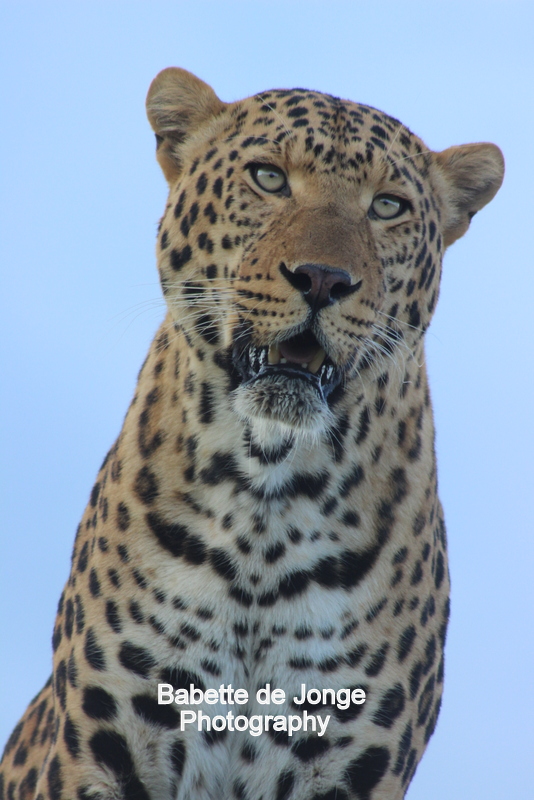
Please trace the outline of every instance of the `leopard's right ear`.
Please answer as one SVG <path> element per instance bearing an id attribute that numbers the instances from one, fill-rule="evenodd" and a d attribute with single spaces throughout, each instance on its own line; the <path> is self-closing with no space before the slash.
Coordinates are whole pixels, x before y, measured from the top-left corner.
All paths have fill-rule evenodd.
<path id="1" fill-rule="evenodd" d="M 207 121 L 221 113 L 226 105 L 216 95 L 211 87 L 189 72 L 181 68 L 171 67 L 160 72 L 152 82 L 147 95 L 146 106 L 148 119 L 156 135 L 158 160 L 169 183 L 173 181 L 180 173 L 182 168 L 181 145 L 192 133 Z"/>

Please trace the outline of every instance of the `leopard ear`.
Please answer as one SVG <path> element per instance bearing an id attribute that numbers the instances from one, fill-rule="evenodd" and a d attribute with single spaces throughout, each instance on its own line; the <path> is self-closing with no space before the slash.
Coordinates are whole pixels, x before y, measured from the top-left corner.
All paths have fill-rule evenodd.
<path id="1" fill-rule="evenodd" d="M 435 154 L 443 189 L 445 202 L 444 219 L 444 244 L 446 248 L 467 231 L 471 218 L 483 207 L 492 200 L 500 187 L 504 176 L 504 159 L 500 150 L 496 145 L 488 143 L 479 143 L 452 147 Z"/>
<path id="2" fill-rule="evenodd" d="M 186 70 L 179 68 L 171 67 L 160 72 L 152 82 L 147 95 L 146 106 L 148 119 L 156 135 L 158 160 L 167 179 L 170 183 L 178 176 L 182 168 L 181 157 L 181 146 L 186 139 L 204 123 L 220 113 L 226 106 L 216 95 L 210 86 Z"/>

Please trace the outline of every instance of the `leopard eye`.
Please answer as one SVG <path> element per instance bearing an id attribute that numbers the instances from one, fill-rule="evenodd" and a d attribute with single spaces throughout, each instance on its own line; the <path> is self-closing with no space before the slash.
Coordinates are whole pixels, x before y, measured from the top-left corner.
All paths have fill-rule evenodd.
<path id="1" fill-rule="evenodd" d="M 387 195 L 385 194 L 376 196 L 371 205 L 370 211 L 379 218 L 387 220 L 396 218 L 402 214 L 409 206 L 407 201 L 393 195 Z"/>
<path id="2" fill-rule="evenodd" d="M 273 165 L 256 164 L 251 166 L 250 171 L 254 180 L 260 188 L 267 192 L 274 193 L 282 191 L 287 186 L 287 179 L 285 173 L 279 168 Z"/>

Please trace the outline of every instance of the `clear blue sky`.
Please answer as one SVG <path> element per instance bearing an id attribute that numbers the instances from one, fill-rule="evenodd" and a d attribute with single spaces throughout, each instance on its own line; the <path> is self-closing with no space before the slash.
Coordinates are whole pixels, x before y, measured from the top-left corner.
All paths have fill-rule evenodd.
<path id="1" fill-rule="evenodd" d="M 50 673 L 52 627 L 58 596 L 68 575 L 71 544 L 97 469 L 120 428 L 145 351 L 163 313 L 154 260 L 154 232 L 165 201 L 165 185 L 154 157 L 153 136 L 144 115 L 144 98 L 151 79 L 163 67 L 176 64 L 197 73 L 227 101 L 273 87 L 305 86 L 371 104 L 401 119 L 434 149 L 484 139 L 500 144 L 508 161 L 504 188 L 446 257 L 441 300 L 427 343 L 436 419 L 440 486 L 448 524 L 453 592 L 444 704 L 438 727 L 409 792 L 409 800 L 505 800 L 530 796 L 534 748 L 533 665 L 533 352 L 533 212 L 534 4 L 526 2 L 396 2 L 187 1 L 116 2 L 3 0 L 0 10 L 1 108 L 1 374 L 1 517 L 0 740 L 6 735 Z"/>

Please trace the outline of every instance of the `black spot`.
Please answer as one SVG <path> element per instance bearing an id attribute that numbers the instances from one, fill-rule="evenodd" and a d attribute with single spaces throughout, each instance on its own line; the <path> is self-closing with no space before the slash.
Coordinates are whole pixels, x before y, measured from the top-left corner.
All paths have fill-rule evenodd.
<path id="1" fill-rule="evenodd" d="M 157 498 L 159 491 L 157 481 L 154 474 L 150 471 L 148 467 L 144 466 L 138 472 L 134 485 L 134 490 L 141 501 L 145 504 L 149 505 Z"/>
<path id="2" fill-rule="evenodd" d="M 308 586 L 310 580 L 310 576 L 308 572 L 304 570 L 296 570 L 286 575 L 280 580 L 278 588 L 279 592 L 284 598 L 289 599 L 305 591 Z"/>
<path id="3" fill-rule="evenodd" d="M 360 465 L 356 465 L 346 478 L 343 480 L 340 491 L 340 497 L 346 497 L 352 488 L 354 488 L 358 486 L 364 478 L 364 471 Z"/>
<path id="4" fill-rule="evenodd" d="M 345 777 L 348 782 L 353 793 L 359 800 L 370 800 L 372 791 L 380 781 L 388 769 L 390 758 L 390 753 L 388 749 L 384 747 L 369 747 L 358 758 L 351 762 L 345 771 Z"/>
<path id="5" fill-rule="evenodd" d="M 90 499 L 90 503 L 91 507 L 95 508 L 97 504 L 100 490 L 100 484 L 98 481 L 93 487 L 91 493 Z"/>
<path id="6" fill-rule="evenodd" d="M 397 649 L 397 657 L 400 663 L 404 660 L 411 650 L 414 641 L 416 636 L 416 630 L 414 626 L 410 625 L 404 630 L 399 638 Z"/>
<path id="7" fill-rule="evenodd" d="M 130 524 L 130 516 L 128 508 L 124 502 L 120 502 L 117 507 L 117 513 L 116 518 L 117 524 L 120 530 L 123 531 L 127 530 Z"/>
<path id="8" fill-rule="evenodd" d="M 423 665 L 421 661 L 417 661 L 413 666 L 410 675 L 409 681 L 410 693 L 410 699 L 413 700 L 417 694 L 420 684 L 421 679 L 423 672 Z"/>
<path id="9" fill-rule="evenodd" d="M 65 615 L 64 630 L 66 635 L 69 639 L 72 637 L 74 621 L 74 606 L 72 600 L 69 598 L 66 603 L 65 611 Z"/>
<path id="10" fill-rule="evenodd" d="M 395 554 L 392 561 L 392 565 L 402 564 L 405 560 L 407 556 L 408 552 L 408 547 L 401 547 Z"/>
<path id="11" fill-rule="evenodd" d="M 411 746 L 413 730 L 411 720 L 406 726 L 400 741 L 395 767 L 392 770 L 393 774 L 400 775 L 404 768 L 407 756 Z"/>
<path id="12" fill-rule="evenodd" d="M 176 219 L 182 214 L 186 197 L 186 192 L 183 190 L 174 209 L 174 215 Z"/>
<path id="13" fill-rule="evenodd" d="M 288 489 L 287 496 L 294 497 L 301 495 L 307 496 L 311 499 L 317 499 L 324 491 L 329 480 L 328 472 L 324 471 L 316 474 L 306 473 L 295 475 L 291 480 Z"/>
<path id="14" fill-rule="evenodd" d="M 365 670 L 365 674 L 370 677 L 374 677 L 379 674 L 383 667 L 386 659 L 389 648 L 389 643 L 385 643 L 373 653 L 369 662 Z"/>
<path id="15" fill-rule="evenodd" d="M 403 712 L 405 705 L 405 695 L 403 687 L 399 682 L 395 686 L 390 689 L 383 695 L 378 708 L 373 717 L 373 722 L 377 725 L 387 728 L 391 728 L 398 716 Z"/>
<path id="16" fill-rule="evenodd" d="M 100 582 L 99 582 L 97 573 L 95 569 L 96 568 L 92 568 L 90 572 L 89 579 L 89 589 L 92 596 L 96 597 L 100 596 L 101 592 Z"/>
<path id="17" fill-rule="evenodd" d="M 203 483 L 214 486 L 225 480 L 237 479 L 241 478 L 234 455 L 230 453 L 221 452 L 217 452 L 212 455 L 209 466 L 200 471 L 200 478 Z"/>
<path id="18" fill-rule="evenodd" d="M 66 715 L 63 734 L 65 743 L 70 754 L 75 758 L 79 755 L 80 744 L 79 743 L 79 735 L 77 727 L 72 721 L 68 714 Z"/>
<path id="19" fill-rule="evenodd" d="M 199 195 L 203 194 L 207 187 L 208 180 L 207 175 L 204 171 L 199 177 L 197 181 L 196 188 Z"/>
<path id="20" fill-rule="evenodd" d="M 128 563 L 129 561 L 129 555 L 128 550 L 126 546 L 120 543 L 117 547 L 117 551 L 122 562 L 124 563 Z"/>
<path id="21" fill-rule="evenodd" d="M 99 646 L 93 628 L 88 628 L 86 635 L 84 649 L 85 658 L 92 668 L 99 671 L 105 670 L 106 667 L 106 663 L 103 649 Z"/>
<path id="22" fill-rule="evenodd" d="M 335 787 L 325 793 L 318 794 L 314 794 L 311 800 L 350 800 L 350 799 L 346 792 L 338 787 Z M 349 738 L 349 743 L 353 740 Z"/>
<path id="23" fill-rule="evenodd" d="M 55 693 L 60 702 L 61 708 L 65 711 L 66 703 L 66 692 L 67 672 L 65 660 L 61 660 L 58 665 L 55 671 Z"/>
<path id="24" fill-rule="evenodd" d="M 324 503 L 321 509 L 321 513 L 325 516 L 328 516 L 334 511 L 338 504 L 338 501 L 336 497 L 329 497 Z"/>
<path id="25" fill-rule="evenodd" d="M 76 631 L 79 635 L 83 631 L 85 623 L 85 616 L 83 604 L 80 595 L 75 595 L 75 611 Z"/>
<path id="26" fill-rule="evenodd" d="M 38 775 L 37 769 L 33 766 L 20 783 L 19 792 L 19 796 L 21 800 L 28 798 L 33 798 L 34 796 Z M 0 796 L 3 800 L 4 794 L 0 785 Z M 3 777 L 0 777 L 0 784 L 3 780 Z"/>
<path id="27" fill-rule="evenodd" d="M 418 702 L 418 712 L 417 725 L 422 726 L 426 721 L 432 705 L 434 697 L 435 678 L 433 674 L 432 674 L 425 685 Z"/>
<path id="28" fill-rule="evenodd" d="M 256 760 L 257 754 L 256 750 L 253 745 L 254 744 L 249 743 L 245 743 L 241 751 L 241 756 L 244 761 L 248 763 L 252 763 Z"/>
<path id="29" fill-rule="evenodd" d="M 124 800 L 150 800 L 150 796 L 136 774 L 132 757 L 125 738 L 114 731 L 100 730 L 92 736 L 89 743 L 96 762 L 109 768 L 119 779 L 123 787 Z"/>
<path id="30" fill-rule="evenodd" d="M 186 757 L 186 748 L 185 743 L 180 740 L 176 740 L 171 748 L 170 757 L 172 768 L 180 778 L 183 773 Z"/>
<path id="31" fill-rule="evenodd" d="M 226 551 L 219 548 L 210 550 L 210 561 L 215 571 L 222 577 L 230 581 L 236 577 L 237 569 L 235 564 Z"/>
<path id="32" fill-rule="evenodd" d="M 205 730 L 203 733 L 203 737 L 206 744 L 211 747 L 211 746 L 223 743 L 226 738 L 227 734 L 227 730 L 225 729 L 217 731 L 213 729 L 210 731 Z"/>
<path id="33" fill-rule="evenodd" d="M 190 690 L 190 685 L 192 684 L 197 688 L 205 692 L 205 682 L 196 673 L 190 672 L 179 668 L 171 667 L 162 670 L 160 673 L 161 681 L 172 685 L 175 690 L 180 689 Z"/>
<path id="34" fill-rule="evenodd" d="M 13 761 L 13 766 L 23 766 L 26 762 L 28 754 L 28 751 L 25 745 L 21 743 L 18 748 L 14 756 Z"/>
<path id="35" fill-rule="evenodd" d="M 93 719 L 105 720 L 108 721 L 114 718 L 117 712 L 117 705 L 114 697 L 101 687 L 95 686 L 87 686 L 84 690 L 82 708 L 86 715 Z"/>
<path id="36" fill-rule="evenodd" d="M 361 411 L 358 425 L 359 425 L 358 433 L 355 440 L 357 445 L 364 441 L 368 434 L 370 426 L 370 411 L 368 406 L 365 406 L 363 410 Z"/>
<path id="37" fill-rule="evenodd" d="M 359 527 L 361 520 L 359 514 L 355 511 L 345 511 L 342 516 L 342 522 L 346 525 L 352 527 Z"/>
<path id="38" fill-rule="evenodd" d="M 345 451 L 344 441 L 349 428 L 349 418 L 347 414 L 343 414 L 335 426 L 330 429 L 330 439 L 333 445 L 335 461 L 339 463 L 343 460 L 343 456 Z"/>
<path id="39" fill-rule="evenodd" d="M 88 542 L 86 541 L 83 545 L 78 559 L 77 568 L 79 572 L 84 572 L 87 566 L 88 560 Z"/>
<path id="40" fill-rule="evenodd" d="M 203 541 L 198 536 L 190 535 L 184 540 L 184 547 L 183 558 L 190 563 L 197 565 L 204 563 L 207 556 L 207 548 Z"/>
<path id="41" fill-rule="evenodd" d="M 181 223 L 180 224 L 180 229 L 182 233 L 186 238 L 189 233 L 189 219 L 187 215 L 187 213 L 182 219 Z M 172 257 L 172 252 L 171 255 Z"/>
<path id="42" fill-rule="evenodd" d="M 281 773 L 277 781 L 276 800 L 287 800 L 293 788 L 295 780 L 293 771 L 286 771 Z"/>
<path id="43" fill-rule="evenodd" d="M 217 344 L 219 341 L 219 331 L 217 325 L 211 316 L 207 313 L 198 317 L 195 326 L 204 340 L 209 344 Z"/>
<path id="44" fill-rule="evenodd" d="M 299 657 L 290 658 L 287 663 L 292 669 L 299 670 L 306 669 L 310 668 L 313 664 L 312 660 L 309 657 L 303 656 Z"/>
<path id="45" fill-rule="evenodd" d="M 67 669 L 67 674 L 68 680 L 70 684 L 73 688 L 77 688 L 77 669 L 76 662 L 74 657 L 74 653 L 72 650 L 69 659 Z"/>
<path id="46" fill-rule="evenodd" d="M 198 641 L 201 637 L 201 635 L 197 628 L 192 625 L 188 623 L 182 624 L 180 629 L 184 636 L 185 636 L 193 641 Z"/>
<path id="47" fill-rule="evenodd" d="M 205 671 L 214 676 L 217 677 L 221 675 L 221 670 L 219 666 L 212 660 L 207 659 L 203 659 L 200 663 L 201 666 Z"/>
<path id="48" fill-rule="evenodd" d="M 50 763 L 47 775 L 50 800 L 61 800 L 61 797 L 63 785 L 60 760 L 56 754 Z"/>
<path id="49" fill-rule="evenodd" d="M 106 603 L 106 619 L 111 629 L 116 633 L 121 633 L 122 627 L 120 617 L 118 611 L 117 604 L 112 600 L 108 600 Z"/>
<path id="50" fill-rule="evenodd" d="M 408 320 L 408 324 L 416 328 L 418 328 L 421 322 L 421 318 L 418 303 L 415 299 L 408 307 L 409 315 Z"/>
<path id="51" fill-rule="evenodd" d="M 274 730 L 270 727 L 267 733 L 274 744 L 281 747 L 288 747 L 290 743 L 289 738 L 287 731 Z"/>
<path id="52" fill-rule="evenodd" d="M 203 213 L 209 220 L 210 224 L 214 225 L 217 221 L 218 216 L 213 207 L 212 203 L 210 201 L 206 206 Z"/>
<path id="53" fill-rule="evenodd" d="M 381 547 L 378 545 L 360 553 L 346 550 L 341 553 L 339 557 L 339 564 L 340 584 L 343 588 L 348 589 L 358 584 L 373 567 L 379 554 Z"/>
<path id="54" fill-rule="evenodd" d="M 142 589 L 146 589 L 148 585 L 146 579 L 140 571 L 136 569 L 132 569 L 132 575 L 137 585 Z"/>
<path id="55" fill-rule="evenodd" d="M 181 270 L 185 264 L 189 262 L 192 256 L 191 246 L 187 245 L 180 250 L 173 248 L 170 252 L 170 261 L 172 268 L 176 271 Z"/>
<path id="56" fill-rule="evenodd" d="M 278 560 L 284 555 L 286 550 L 286 546 L 281 542 L 276 542 L 267 548 L 264 554 L 264 560 L 270 564 L 274 563 Z"/>
<path id="57" fill-rule="evenodd" d="M 155 666 L 155 660 L 147 650 L 130 642 L 127 641 L 122 643 L 119 653 L 119 659 L 123 667 L 139 675 L 144 678 L 147 678 L 151 669 Z"/>
<path id="58" fill-rule="evenodd" d="M 146 515 L 146 522 L 156 537 L 160 545 L 176 557 L 182 556 L 184 551 L 184 545 L 189 533 L 187 528 L 179 523 L 167 523 L 156 513 L 151 512 Z"/>
<path id="59" fill-rule="evenodd" d="M 201 394 L 199 410 L 199 418 L 202 423 L 207 424 L 211 423 L 213 421 L 214 411 L 214 400 L 212 388 L 209 383 L 203 382 L 201 385 Z"/>
<path id="60" fill-rule="evenodd" d="M 310 736 L 309 737 L 300 739 L 291 747 L 292 751 L 301 761 L 306 762 L 319 757 L 329 750 L 331 745 L 329 740 L 326 737 Z"/>
<path id="61" fill-rule="evenodd" d="M 423 663 L 423 675 L 427 675 L 433 665 L 435 661 L 436 653 L 436 641 L 435 636 L 432 635 L 427 642 L 425 649 L 425 659 Z"/>
<path id="62" fill-rule="evenodd" d="M 312 573 L 313 579 L 322 586 L 335 588 L 340 584 L 340 575 L 338 561 L 335 557 L 330 556 L 322 559 L 314 565 Z"/>
<path id="63" fill-rule="evenodd" d="M 174 729 L 179 726 L 180 718 L 179 712 L 171 705 L 160 705 L 155 697 L 146 694 L 132 696 L 132 703 L 135 713 L 146 722 L 163 728 Z"/>
<path id="64" fill-rule="evenodd" d="M 423 577 L 422 564 L 420 560 L 417 560 L 414 566 L 410 580 L 410 584 L 413 586 L 419 584 Z"/>
<path id="65" fill-rule="evenodd" d="M 337 720 L 341 723 L 346 723 L 351 721 L 358 717 L 361 714 L 365 707 L 365 703 L 356 703 L 351 700 L 347 708 L 339 708 L 336 704 L 333 708 L 333 712 Z M 365 685 L 353 685 L 347 688 L 351 695 L 353 690 L 358 689 L 362 689 L 367 694 L 369 688 Z"/>
<path id="66" fill-rule="evenodd" d="M 253 599 L 252 595 L 241 587 L 231 586 L 229 590 L 229 596 L 242 606 L 248 608 L 252 605 Z M 259 597 L 257 603 L 261 605 Z"/>
<path id="67" fill-rule="evenodd" d="M 439 589 L 443 581 L 445 573 L 445 569 L 443 553 L 440 550 L 437 555 L 436 562 L 434 578 L 436 588 Z"/>
<path id="68" fill-rule="evenodd" d="M 345 660 L 349 666 L 354 667 L 358 665 L 367 651 L 367 645 L 362 643 L 352 650 L 347 653 Z"/>

